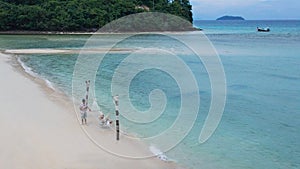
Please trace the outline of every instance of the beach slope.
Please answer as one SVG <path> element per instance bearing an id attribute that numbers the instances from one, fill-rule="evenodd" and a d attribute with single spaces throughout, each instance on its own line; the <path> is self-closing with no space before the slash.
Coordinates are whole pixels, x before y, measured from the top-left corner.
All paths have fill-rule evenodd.
<path id="1" fill-rule="evenodd" d="M 179 168 L 171 163 L 161 161 L 156 158 L 143 159 L 141 160 L 127 159 L 115 156 L 104 151 L 95 146 L 86 136 L 82 130 L 74 112 L 70 105 L 56 94 L 44 89 L 43 85 L 36 83 L 37 79 L 33 79 L 13 66 L 12 65 L 12 56 L 5 55 L 0 53 L 0 75 L 1 79 L 0 94 L 0 131 L 1 135 L 0 146 L 0 168 L 15 169 L 35 169 L 39 168 L 48 169 L 60 169 L 64 168 L 73 169 L 119 168 L 151 168 L 155 169 L 166 168 Z M 140 151 L 134 149 L 130 151 Z M 112 147 L 114 143 L 112 140 Z"/>

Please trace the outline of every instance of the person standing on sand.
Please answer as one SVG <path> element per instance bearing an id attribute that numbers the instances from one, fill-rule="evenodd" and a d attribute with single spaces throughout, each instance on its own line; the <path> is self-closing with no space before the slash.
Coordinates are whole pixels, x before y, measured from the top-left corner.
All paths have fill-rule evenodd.
<path id="1" fill-rule="evenodd" d="M 86 104 L 86 100 L 84 99 L 82 99 L 82 103 L 79 108 L 81 113 L 82 126 L 84 123 L 87 124 L 87 110 L 91 111 L 91 110 Z"/>

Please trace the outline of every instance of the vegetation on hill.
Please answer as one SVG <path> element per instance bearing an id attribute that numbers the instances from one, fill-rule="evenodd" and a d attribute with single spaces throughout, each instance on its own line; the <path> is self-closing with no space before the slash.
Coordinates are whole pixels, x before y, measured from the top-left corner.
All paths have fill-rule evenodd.
<path id="1" fill-rule="evenodd" d="M 0 31 L 15 31 L 19 30 L 26 31 L 94 31 L 108 23 L 121 17 L 132 14 L 149 11 L 152 12 L 160 12 L 172 14 L 186 19 L 191 22 L 193 21 L 191 9 L 192 10 L 189 0 L 0 0 Z"/>

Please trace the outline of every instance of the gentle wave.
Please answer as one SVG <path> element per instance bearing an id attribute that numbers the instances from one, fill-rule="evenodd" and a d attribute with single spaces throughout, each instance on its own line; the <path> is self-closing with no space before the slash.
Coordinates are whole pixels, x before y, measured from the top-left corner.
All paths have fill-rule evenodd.
<path id="1" fill-rule="evenodd" d="M 26 73 L 35 78 L 38 78 L 43 80 L 47 86 L 48 87 L 51 89 L 56 91 L 57 90 L 54 86 L 54 84 L 47 79 L 40 76 L 31 69 L 33 68 L 28 67 L 21 59 L 20 57 L 17 57 L 17 60 L 18 62 Z"/>
<path id="2" fill-rule="evenodd" d="M 149 148 L 150 151 L 159 159 L 163 161 L 174 161 L 172 160 L 171 160 L 159 149 L 153 145 L 152 144 Z"/>
<path id="3" fill-rule="evenodd" d="M 24 71 L 33 77 L 38 78 L 39 78 L 37 74 L 33 72 L 31 68 L 26 65 L 21 59 L 20 57 L 17 57 L 17 60 L 18 62 L 24 70 Z"/>
<path id="4" fill-rule="evenodd" d="M 51 88 L 52 90 L 56 90 L 56 89 L 53 84 L 53 83 L 48 80 L 44 78 L 43 79 L 46 83 L 47 87 Z"/>
<path id="5" fill-rule="evenodd" d="M 281 75 L 283 74 L 279 75 L 281 74 L 267 73 L 263 73 L 267 76 L 283 79 L 288 80 L 300 80 L 300 77 L 293 76 L 289 75 Z"/>

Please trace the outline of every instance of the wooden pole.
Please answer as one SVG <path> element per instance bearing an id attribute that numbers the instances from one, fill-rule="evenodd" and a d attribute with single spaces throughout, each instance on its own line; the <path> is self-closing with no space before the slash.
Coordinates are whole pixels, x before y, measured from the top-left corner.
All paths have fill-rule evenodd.
<path id="1" fill-rule="evenodd" d="M 119 117 L 119 111 L 118 104 L 119 100 L 118 99 L 118 95 L 114 96 L 113 97 L 113 98 L 115 106 L 116 120 L 116 138 L 117 142 L 120 138 L 119 135 L 120 137 L 120 132 Z"/>
<path id="2" fill-rule="evenodd" d="M 88 106 L 88 96 L 90 83 L 90 80 L 89 80 L 87 81 L 86 82 L 86 106 Z"/>

